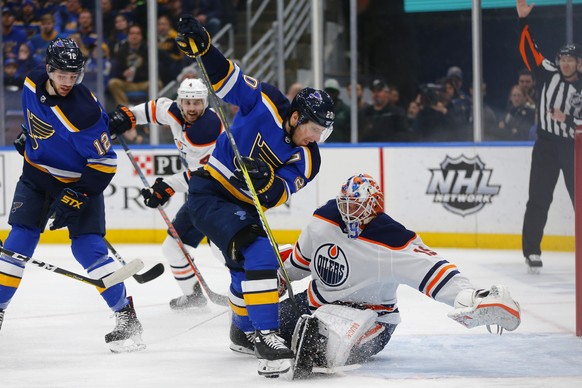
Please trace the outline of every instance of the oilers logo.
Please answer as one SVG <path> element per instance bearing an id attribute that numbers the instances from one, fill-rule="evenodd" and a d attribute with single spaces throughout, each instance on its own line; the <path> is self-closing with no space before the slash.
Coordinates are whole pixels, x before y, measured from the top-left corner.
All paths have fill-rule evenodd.
<path id="1" fill-rule="evenodd" d="M 336 287 L 341 285 L 346 282 L 349 274 L 349 265 L 344 252 L 340 247 L 335 244 L 328 243 L 321 246 L 317 249 L 314 258 L 314 269 L 320 280 L 326 285 L 332 287 Z"/>

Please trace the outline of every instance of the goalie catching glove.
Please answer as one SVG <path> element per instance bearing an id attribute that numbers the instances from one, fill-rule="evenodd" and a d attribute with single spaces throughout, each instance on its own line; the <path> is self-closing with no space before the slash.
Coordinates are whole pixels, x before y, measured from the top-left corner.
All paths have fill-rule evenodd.
<path id="1" fill-rule="evenodd" d="M 257 194 L 262 194 L 268 191 L 273 184 L 275 176 L 272 166 L 261 159 L 255 159 L 243 156 L 242 161 L 246 167 L 249 176 Z M 236 187 L 243 190 L 248 190 L 247 184 L 243 172 L 241 168 L 238 166 L 234 172 L 234 177 L 231 177 L 230 182 Z"/>
<path id="2" fill-rule="evenodd" d="M 154 184 L 149 188 L 145 188 L 141 190 L 141 194 L 144 198 L 144 204 L 148 207 L 152 208 L 156 208 L 163 205 L 175 194 L 175 190 L 170 186 L 163 181 L 163 178 L 157 178 Z"/>
<path id="3" fill-rule="evenodd" d="M 52 203 L 49 213 L 54 219 L 50 228 L 50 230 L 54 230 L 62 228 L 62 227 L 74 225 L 78 220 L 83 210 L 87 205 L 87 201 L 88 199 L 86 195 L 75 191 L 70 188 L 64 188 L 61 192 L 59 197 Z"/>
<path id="4" fill-rule="evenodd" d="M 189 15 L 183 15 L 179 21 L 176 29 L 178 33 L 176 40 L 178 46 L 183 53 L 189 57 L 193 57 L 206 54 L 210 48 L 211 40 L 209 33 L 201 24 L 197 19 Z"/>
<path id="5" fill-rule="evenodd" d="M 109 131 L 112 136 L 112 138 L 116 138 L 116 136 L 120 135 L 136 126 L 136 120 L 135 116 L 130 109 L 122 105 L 118 105 L 115 111 L 108 114 L 109 118 Z"/>

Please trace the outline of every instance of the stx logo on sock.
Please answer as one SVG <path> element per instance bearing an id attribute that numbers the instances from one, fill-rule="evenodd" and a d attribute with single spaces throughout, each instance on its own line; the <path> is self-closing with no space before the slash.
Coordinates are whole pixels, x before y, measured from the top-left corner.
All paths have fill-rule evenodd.
<path id="1" fill-rule="evenodd" d="M 80 209 L 83 202 L 80 201 L 74 198 L 73 198 L 66 195 L 61 198 L 61 202 L 62 202 L 69 206 L 73 208 Z"/>

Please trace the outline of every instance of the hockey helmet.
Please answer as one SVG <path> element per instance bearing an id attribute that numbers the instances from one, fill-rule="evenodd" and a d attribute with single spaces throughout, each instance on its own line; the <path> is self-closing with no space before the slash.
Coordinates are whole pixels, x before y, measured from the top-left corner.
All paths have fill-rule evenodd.
<path id="1" fill-rule="evenodd" d="M 290 110 L 290 114 L 296 111 L 299 113 L 298 125 L 307 121 L 311 121 L 325 128 L 321 136 L 320 142 L 324 142 L 329 136 L 333 130 L 333 125 L 335 117 L 333 101 L 327 92 L 308 87 L 299 91 L 292 101 Z"/>
<path id="2" fill-rule="evenodd" d="M 367 174 L 362 173 L 351 177 L 342 185 L 340 193 L 336 198 L 337 205 L 342 218 L 346 225 L 349 238 L 357 238 L 365 226 L 367 224 L 373 220 L 376 216 L 384 211 L 384 195 L 379 186 L 374 178 Z"/>
<path id="3" fill-rule="evenodd" d="M 203 100 L 204 104 L 204 108 L 208 108 L 208 89 L 200 79 L 188 78 L 183 80 L 179 87 L 177 91 L 178 99 L 199 99 Z"/>
<path id="4" fill-rule="evenodd" d="M 49 73 L 55 70 L 60 70 L 68 72 L 79 73 L 83 72 L 86 59 L 75 41 L 67 38 L 57 38 L 50 42 L 46 50 L 46 62 L 49 67 L 48 70 Z"/>
<path id="5" fill-rule="evenodd" d="M 579 44 L 573 43 L 569 44 L 566 44 L 559 49 L 556 55 L 556 57 L 555 61 L 557 66 L 559 66 L 559 61 L 562 56 L 571 56 L 576 58 L 577 59 L 582 59 L 582 48 Z"/>

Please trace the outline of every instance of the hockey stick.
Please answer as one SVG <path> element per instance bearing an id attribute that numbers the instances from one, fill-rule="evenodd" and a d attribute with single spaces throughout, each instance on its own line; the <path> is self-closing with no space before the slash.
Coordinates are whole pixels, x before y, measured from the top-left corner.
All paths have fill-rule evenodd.
<path id="1" fill-rule="evenodd" d="M 199 55 L 193 55 L 202 73 L 202 78 L 210 93 L 214 107 L 218 113 L 223 124 L 237 162 L 239 165 L 250 193 L 261 223 L 282 271 L 284 279 L 287 284 L 287 290 L 293 306 L 298 313 L 299 309 L 295 301 L 290 279 L 286 270 L 271 229 L 269 226 L 261 204 L 245 164 L 243 163 L 241 155 L 221 105 L 220 104 L 205 67 Z M 199 53 L 198 49 L 193 39 L 188 37 L 188 42 L 193 53 Z"/>
<path id="2" fill-rule="evenodd" d="M 210 289 L 183 243 L 171 221 L 162 207 L 158 206 L 157 208 L 168 227 L 170 233 L 177 243 L 187 260 L 190 266 L 193 270 L 201 285 L 212 302 L 218 305 L 229 306 L 229 302 L 228 297 L 214 292 Z M 124 149 L 126 154 L 143 183 L 146 188 L 150 187 L 148 182 L 140 167 L 135 160 L 127 144 L 123 138 L 123 136 L 118 136 L 117 139 Z"/>
<path id="3" fill-rule="evenodd" d="M 153 280 L 163 274 L 165 269 L 162 263 L 158 263 L 143 274 L 139 274 L 137 273 L 131 276 L 139 283 L 142 284 Z M 128 265 L 125 261 L 109 242 L 105 237 L 104 240 L 108 248 L 115 257 L 123 266 Z"/>
<path id="4" fill-rule="evenodd" d="M 144 263 L 138 259 L 133 260 L 120 269 L 101 279 L 94 279 L 84 276 L 45 262 L 8 250 L 3 247 L 0 247 L 0 252 L 10 258 L 35 265 L 46 270 L 66 276 L 85 283 L 93 285 L 100 288 L 108 288 L 122 282 L 136 273 L 144 267 Z"/>

